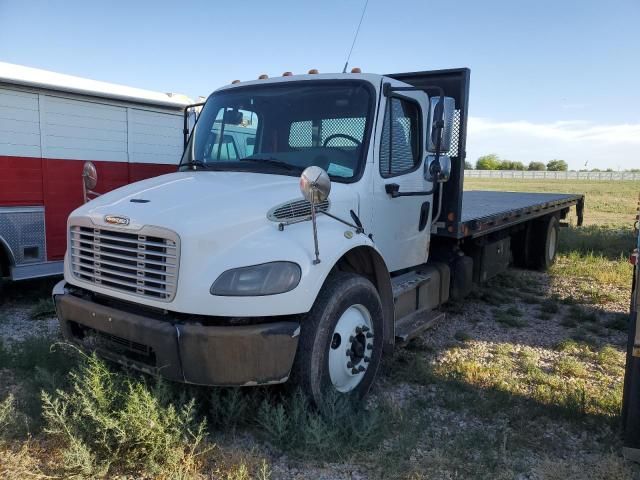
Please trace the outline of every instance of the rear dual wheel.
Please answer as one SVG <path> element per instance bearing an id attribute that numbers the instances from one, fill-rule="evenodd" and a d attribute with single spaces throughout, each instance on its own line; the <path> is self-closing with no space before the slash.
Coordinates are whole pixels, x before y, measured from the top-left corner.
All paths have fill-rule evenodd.
<path id="1" fill-rule="evenodd" d="M 552 266 L 555 261 L 557 252 L 559 231 L 559 222 L 557 216 L 549 216 L 533 223 L 533 228 L 531 237 L 532 243 L 530 247 L 532 264 L 532 267 L 539 270 L 546 270 Z"/>
<path id="2" fill-rule="evenodd" d="M 558 217 L 551 215 L 530 222 L 520 231 L 513 235 L 511 242 L 514 265 L 521 268 L 527 268 L 539 270 L 546 270 L 551 267 L 555 261 L 558 246 L 559 230 L 559 224 Z"/>
<path id="3" fill-rule="evenodd" d="M 317 405 L 321 404 L 328 393 L 336 393 L 362 398 L 369 390 L 375 378 L 381 360 L 383 321 L 381 302 L 376 287 L 367 279 L 354 273 L 336 272 L 329 276 L 312 309 L 302 321 L 300 339 L 293 374 L 294 379 L 311 400 Z"/>

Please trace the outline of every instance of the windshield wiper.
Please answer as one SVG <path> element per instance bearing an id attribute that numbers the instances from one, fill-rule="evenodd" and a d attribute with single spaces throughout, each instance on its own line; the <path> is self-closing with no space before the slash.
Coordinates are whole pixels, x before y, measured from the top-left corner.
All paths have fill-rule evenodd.
<path id="1" fill-rule="evenodd" d="M 198 168 L 207 169 L 208 165 L 204 162 L 199 160 L 188 160 L 190 161 L 181 164 L 180 167 L 184 166 L 189 167 L 193 170 L 197 170 Z"/>
<path id="2" fill-rule="evenodd" d="M 283 168 L 289 170 L 299 169 L 300 168 L 285 162 L 281 161 L 271 157 L 265 158 L 258 158 L 246 157 L 244 158 L 240 158 L 239 161 L 248 161 L 256 163 L 266 164 Z"/>

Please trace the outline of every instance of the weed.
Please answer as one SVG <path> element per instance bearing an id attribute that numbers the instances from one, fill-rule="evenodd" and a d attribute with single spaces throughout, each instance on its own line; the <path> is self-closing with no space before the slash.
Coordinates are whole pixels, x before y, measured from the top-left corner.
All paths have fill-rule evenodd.
<path id="1" fill-rule="evenodd" d="M 42 392 L 43 412 L 46 423 L 45 432 L 64 441 L 66 447 L 63 453 L 65 468 L 68 474 L 84 476 L 99 476 L 118 472 L 135 475 L 140 472 L 147 472 L 154 475 L 180 476 L 196 470 L 199 456 L 203 451 L 206 433 L 206 424 L 196 419 L 194 400 L 178 405 L 162 404 L 142 380 L 127 378 L 111 372 L 101 360 L 91 355 L 80 366 L 70 373 L 71 387 L 69 391 L 57 390 L 53 393 Z"/>
<path id="2" fill-rule="evenodd" d="M 568 357 L 562 357 L 555 363 L 554 367 L 554 371 L 558 374 L 562 376 L 569 377 L 575 377 L 582 378 L 586 377 L 588 373 L 587 370 L 583 364 L 575 358 L 566 356 Z"/>
<path id="3" fill-rule="evenodd" d="M 442 310 L 447 313 L 453 314 L 454 315 L 458 315 L 463 313 L 464 311 L 464 304 L 461 302 L 457 301 L 453 300 L 455 301 L 450 301 L 446 303 L 446 304 L 442 306 Z"/>
<path id="4" fill-rule="evenodd" d="M 610 318 L 604 323 L 607 328 L 625 332 L 628 330 L 629 320 L 629 314 L 625 313 L 615 313 L 610 315 Z"/>
<path id="5" fill-rule="evenodd" d="M 32 319 L 38 319 L 42 318 L 49 317 L 55 314 L 55 309 L 53 301 L 50 297 L 40 299 L 35 303 L 31 309 L 30 314 Z"/>
<path id="6" fill-rule="evenodd" d="M 539 304 L 543 302 L 538 296 L 524 293 L 525 294 L 520 294 L 520 297 L 523 302 L 530 305 Z"/>
<path id="7" fill-rule="evenodd" d="M 552 316 L 554 315 L 544 312 L 538 312 L 536 317 L 542 320 L 549 320 L 554 317 Z"/>
<path id="8" fill-rule="evenodd" d="M 522 312 L 514 306 L 512 306 L 505 310 L 495 309 L 493 311 L 493 316 L 495 321 L 509 327 L 522 327 L 526 325 L 526 321 L 522 320 Z"/>
<path id="9" fill-rule="evenodd" d="M 559 312 L 560 308 L 558 304 L 555 300 L 550 299 L 543 302 L 540 306 L 540 311 L 544 313 L 551 314 L 555 314 Z"/>
<path id="10" fill-rule="evenodd" d="M 624 353 L 619 351 L 610 345 L 605 345 L 596 355 L 596 361 L 599 366 L 603 368 L 607 373 L 619 376 L 623 374 L 625 356 Z"/>
<path id="11" fill-rule="evenodd" d="M 461 342 L 466 342 L 472 339 L 472 336 L 468 333 L 465 331 L 459 330 L 455 332 L 454 337 L 457 340 Z"/>
<path id="12" fill-rule="evenodd" d="M 328 459 L 343 458 L 360 451 L 366 451 L 374 447 L 381 441 L 391 419 L 383 413 L 384 408 L 368 409 L 356 404 L 349 397 L 334 393 L 326 395 L 325 400 L 318 410 L 311 408 L 303 394 L 297 391 L 294 395 L 275 399 L 265 398 L 262 402 L 257 413 L 256 421 L 261 428 L 261 432 L 269 442 L 283 450 L 292 452 L 301 457 L 312 456 L 316 459 L 320 455 Z"/>
<path id="13" fill-rule="evenodd" d="M 9 430 L 13 427 L 15 420 L 15 400 L 13 395 L 9 394 L 0 404 L 0 439 L 4 438 L 8 436 Z"/>

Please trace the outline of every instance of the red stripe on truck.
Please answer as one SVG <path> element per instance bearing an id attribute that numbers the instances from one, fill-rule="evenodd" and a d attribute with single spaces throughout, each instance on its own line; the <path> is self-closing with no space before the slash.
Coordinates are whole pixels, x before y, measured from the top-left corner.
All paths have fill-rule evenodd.
<path id="1" fill-rule="evenodd" d="M 66 249 L 66 219 L 72 211 L 83 203 L 81 174 L 84 160 L 50 159 L 0 156 L 0 206 L 45 206 L 45 215 L 47 254 L 47 261 L 62 260 Z M 97 161 L 93 161 L 98 173 L 98 183 L 94 191 L 104 193 L 129 183 L 176 171 L 176 165 Z"/>
<path id="2" fill-rule="evenodd" d="M 22 206 L 43 205 L 43 191 L 42 160 L 38 158 L 26 157 L 0 156 L 0 206 Z"/>

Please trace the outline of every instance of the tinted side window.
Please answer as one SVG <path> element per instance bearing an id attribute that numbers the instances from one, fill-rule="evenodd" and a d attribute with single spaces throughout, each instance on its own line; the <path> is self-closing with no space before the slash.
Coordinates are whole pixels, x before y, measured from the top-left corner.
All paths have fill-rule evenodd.
<path id="1" fill-rule="evenodd" d="M 380 171 L 383 177 L 397 176 L 410 171 L 418 166 L 420 162 L 420 137 L 419 133 L 420 115 L 419 107 L 415 102 L 391 97 L 385 116 L 382 133 L 380 155 Z"/>

